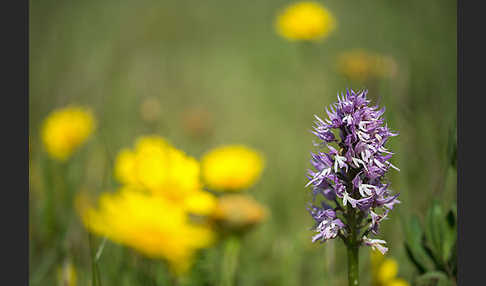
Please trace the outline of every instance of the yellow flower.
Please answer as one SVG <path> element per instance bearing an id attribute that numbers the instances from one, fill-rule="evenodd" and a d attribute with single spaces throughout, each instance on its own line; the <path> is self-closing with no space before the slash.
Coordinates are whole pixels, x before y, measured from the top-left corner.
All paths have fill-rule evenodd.
<path id="1" fill-rule="evenodd" d="M 290 40 L 318 40 L 326 37 L 336 28 L 336 22 L 331 12 L 317 2 L 305 1 L 288 6 L 277 16 L 276 25 L 276 29 L 280 35 Z"/>
<path id="2" fill-rule="evenodd" d="M 220 191 L 236 191 L 250 187 L 260 176 L 263 169 L 264 163 L 262 156 L 258 152 L 241 145 L 227 145 L 212 150 L 208 153 L 204 155 L 201 162 L 203 177 L 209 188 Z"/>
<path id="3" fill-rule="evenodd" d="M 165 259 L 169 264 L 171 270 L 177 275 L 184 274 L 190 267 L 197 250 L 210 246 L 214 240 L 214 234 L 207 225 L 193 223 L 184 208 L 161 196 L 156 196 L 141 192 L 133 188 L 125 187 L 114 193 L 105 193 L 100 196 L 97 209 L 89 205 L 82 197 L 78 197 L 76 206 L 84 224 L 90 231 L 101 236 L 105 236 L 117 243 L 128 246 L 142 253 L 151 258 Z"/>
<path id="4" fill-rule="evenodd" d="M 378 281 L 382 284 L 384 284 L 388 282 L 394 278 L 397 275 L 398 271 L 398 263 L 393 259 L 388 258 L 384 260 L 379 268 L 377 275 L 377 277 Z"/>
<path id="5" fill-rule="evenodd" d="M 137 185 L 138 183 L 136 168 L 136 157 L 135 153 L 131 150 L 125 148 L 120 151 L 116 157 L 114 166 L 115 170 L 115 177 L 122 183 L 130 185 Z"/>
<path id="6" fill-rule="evenodd" d="M 370 256 L 371 260 L 372 276 L 372 286 L 409 286 L 408 282 L 401 278 L 397 278 L 398 270 L 398 264 L 396 260 L 389 258 L 384 258 L 386 257 L 377 251 L 372 251 Z"/>
<path id="7" fill-rule="evenodd" d="M 391 77 L 395 75 L 397 67 L 395 62 L 391 57 L 387 57 L 379 54 L 367 52 L 363 50 L 358 49 L 344 52 L 337 58 L 337 70 L 343 75 L 353 80 L 360 81 L 365 81 L 371 78 L 378 78 Z"/>
<path id="8" fill-rule="evenodd" d="M 372 250 L 370 256 L 371 261 L 371 265 L 373 270 L 377 270 L 379 266 L 385 258 L 385 256 L 378 251 L 376 250 Z"/>
<path id="9" fill-rule="evenodd" d="M 218 202 L 214 212 L 211 216 L 213 220 L 225 229 L 231 231 L 244 231 L 260 223 L 266 218 L 267 214 L 266 208 L 247 195 L 235 194 L 221 196 L 218 200 Z"/>
<path id="10" fill-rule="evenodd" d="M 120 182 L 126 185 L 133 186 L 147 190 L 156 195 L 164 196 L 165 198 L 184 205 L 190 210 L 198 214 L 209 214 L 215 206 L 217 200 L 209 193 L 201 190 L 202 184 L 200 181 L 200 165 L 198 161 L 172 146 L 165 140 L 161 137 L 155 136 L 145 136 L 140 138 L 135 145 L 134 150 L 126 149 L 121 150 L 115 161 L 115 175 Z"/>
<path id="11" fill-rule="evenodd" d="M 42 140 L 49 155 L 56 160 L 63 161 L 67 160 L 72 154 L 93 132 L 95 128 L 95 120 L 92 113 L 89 109 L 82 107 L 72 106 L 54 111 L 44 120 L 41 131 Z"/>
<path id="12" fill-rule="evenodd" d="M 76 271 L 73 265 L 70 261 L 66 261 L 63 266 L 58 268 L 58 285 L 61 286 L 76 286 L 77 284 L 77 276 Z"/>

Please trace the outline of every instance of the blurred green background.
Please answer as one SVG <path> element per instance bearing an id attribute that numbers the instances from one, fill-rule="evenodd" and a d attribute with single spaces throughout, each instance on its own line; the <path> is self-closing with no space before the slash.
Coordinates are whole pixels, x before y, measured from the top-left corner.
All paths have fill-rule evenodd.
<path id="1" fill-rule="evenodd" d="M 313 136 L 310 132 L 314 114 L 324 115 L 324 108 L 336 100 L 336 94 L 348 88 L 369 88 L 371 98 L 387 108 L 385 116 L 391 129 L 401 134 L 391 140 L 388 147 L 396 153 L 393 162 L 402 172 L 389 172 L 393 190 L 400 192 L 402 202 L 383 225 L 381 236 L 388 241 L 391 256 L 399 261 L 401 277 L 411 280 L 415 274 L 403 247 L 403 224 L 410 214 L 424 215 L 432 198 L 439 198 L 446 207 L 456 198 L 456 175 L 453 169 L 448 168 L 447 145 L 456 116 L 456 2 L 447 0 L 375 1 L 319 1 L 336 16 L 337 28 L 325 41 L 313 44 L 289 42 L 275 34 L 274 23 L 276 14 L 288 1 L 109 1 L 30 1 L 30 92 L 29 109 L 31 154 L 30 187 L 30 285 L 55 285 L 58 268 L 68 256 L 75 265 L 80 285 L 89 285 L 91 270 L 86 232 L 75 218 L 70 222 L 67 237 L 48 236 L 40 215 L 47 184 L 43 174 L 47 164 L 39 136 L 39 127 L 44 117 L 53 109 L 74 103 L 93 107 L 98 121 L 98 131 L 74 158 L 69 173 L 78 179 L 82 187 L 96 193 L 115 186 L 114 181 L 104 182 L 104 172 L 110 172 L 113 158 L 120 148 L 131 146 L 137 136 L 155 133 L 165 137 L 177 147 L 198 158 L 207 150 L 220 144 L 241 143 L 262 151 L 266 158 L 266 168 L 261 179 L 249 192 L 258 200 L 268 206 L 272 215 L 245 239 L 237 275 L 237 285 L 346 285 L 345 251 L 341 242 L 333 241 L 326 245 L 312 245 L 310 241 L 312 221 L 306 210 L 309 193 L 304 189 Z M 151 263 L 108 241 L 100 261 L 100 269 L 103 285 L 154 285 L 158 272 Z M 358 48 L 390 56 L 397 64 L 397 75 L 368 84 L 347 79 L 336 71 L 336 58 L 342 52 Z M 201 256 L 190 281 L 190 285 L 212 285 L 212 274 L 217 255 L 210 251 Z M 363 285 L 369 285 L 368 249 L 363 248 L 361 259 Z"/>

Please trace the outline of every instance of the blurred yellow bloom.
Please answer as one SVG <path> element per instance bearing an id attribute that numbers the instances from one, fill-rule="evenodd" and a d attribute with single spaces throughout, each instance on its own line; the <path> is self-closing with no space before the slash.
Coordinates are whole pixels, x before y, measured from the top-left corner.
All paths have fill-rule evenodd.
<path id="1" fill-rule="evenodd" d="M 61 286 L 76 286 L 77 284 L 77 276 L 76 271 L 73 265 L 70 261 L 66 261 L 63 266 L 58 268 L 58 285 Z"/>
<path id="2" fill-rule="evenodd" d="M 396 63 L 392 58 L 375 53 L 372 53 L 359 49 L 344 52 L 338 56 L 337 63 L 337 70 L 343 75 L 353 80 L 360 81 L 365 81 L 371 78 L 376 78 L 393 77 L 396 73 L 397 68 Z"/>
<path id="3" fill-rule="evenodd" d="M 318 40 L 326 37 L 336 28 L 336 22 L 333 15 L 327 9 L 317 2 L 306 1 L 293 4 L 287 7 L 277 16 L 276 25 L 276 29 L 280 35 L 290 40 Z"/>
<path id="4" fill-rule="evenodd" d="M 267 214 L 266 208 L 247 195 L 235 194 L 221 196 L 218 200 L 217 206 L 212 216 L 214 221 L 226 229 L 232 231 L 244 231 L 260 223 L 266 218 Z"/>
<path id="5" fill-rule="evenodd" d="M 398 265 L 397 261 L 391 258 L 387 258 L 383 255 L 377 251 L 372 251 L 371 254 L 372 280 L 372 286 L 409 286 L 409 283 L 404 280 L 404 279 L 396 277 L 398 273 Z"/>
<path id="6" fill-rule="evenodd" d="M 389 281 L 391 280 L 397 275 L 398 271 L 398 263 L 393 259 L 388 258 L 384 260 L 379 268 L 377 275 L 377 278 L 380 283 L 384 284 Z"/>
<path id="7" fill-rule="evenodd" d="M 184 205 L 190 210 L 199 214 L 207 214 L 211 212 L 216 203 L 214 196 L 207 192 L 202 191 L 202 184 L 200 181 L 200 165 L 198 161 L 172 146 L 165 140 L 161 137 L 155 136 L 147 136 L 137 139 L 134 150 L 128 149 L 122 149 L 115 160 L 115 176 L 122 183 L 126 185 L 145 189 L 156 195 L 164 196 L 165 198 Z"/>
<path id="8" fill-rule="evenodd" d="M 152 258 L 165 259 L 169 264 L 171 271 L 177 275 L 184 274 L 190 267 L 197 250 L 210 246 L 214 240 L 214 234 L 207 225 L 192 222 L 184 208 L 174 203 L 162 196 L 156 196 L 138 191 L 126 186 L 115 193 L 105 193 L 100 196 L 97 209 L 88 204 L 82 197 L 78 197 L 76 205 L 85 226 L 92 232 L 101 236 L 105 236 L 117 243 L 128 246 Z"/>
<path id="9" fill-rule="evenodd" d="M 263 169 L 264 163 L 262 155 L 253 150 L 241 145 L 227 145 L 212 150 L 204 155 L 201 162 L 202 166 L 202 171 L 203 177 L 209 188 L 219 191 L 236 191 L 248 188 L 255 183 L 260 176 Z"/>
<path id="10" fill-rule="evenodd" d="M 45 120 L 44 120 L 41 131 L 42 140 L 49 155 L 56 160 L 64 161 L 69 158 L 72 154 L 93 132 L 95 128 L 95 120 L 91 110 L 83 107 L 73 106 L 53 111 Z"/>
<path id="11" fill-rule="evenodd" d="M 376 272 L 376 271 L 381 263 L 385 258 L 385 256 L 378 251 L 376 250 L 372 250 L 370 254 L 371 266 L 373 271 Z"/>

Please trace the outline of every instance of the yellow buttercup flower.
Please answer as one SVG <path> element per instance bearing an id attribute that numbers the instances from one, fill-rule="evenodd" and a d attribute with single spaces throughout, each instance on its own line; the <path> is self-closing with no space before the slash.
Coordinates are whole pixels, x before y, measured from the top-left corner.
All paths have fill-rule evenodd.
<path id="1" fill-rule="evenodd" d="M 371 254 L 372 282 L 372 286 L 409 286 L 409 283 L 404 280 L 404 279 L 396 277 L 398 273 L 398 265 L 397 261 L 391 258 L 387 258 L 383 255 L 377 251 L 372 251 Z"/>
<path id="2" fill-rule="evenodd" d="M 197 250 L 210 246 L 214 240 L 214 234 L 207 225 L 197 224 L 191 221 L 185 209 L 162 196 L 157 196 L 141 192 L 128 186 L 114 193 L 105 193 L 100 196 L 97 208 L 91 207 L 82 197 L 78 198 L 76 205 L 85 226 L 92 232 L 101 236 L 105 236 L 117 243 L 128 246 L 142 253 L 151 258 L 165 259 L 168 263 L 172 272 L 178 275 L 186 273 L 191 265 Z"/>
<path id="3" fill-rule="evenodd" d="M 382 284 L 384 284 L 391 280 L 397 275 L 398 271 L 398 263 L 393 259 L 387 258 L 381 264 L 377 273 L 377 277 L 378 281 Z"/>
<path id="4" fill-rule="evenodd" d="M 348 78 L 358 81 L 365 81 L 371 78 L 379 78 L 392 77 L 396 74 L 397 66 L 396 62 L 390 57 L 365 51 L 360 49 L 353 50 L 344 52 L 339 55 L 337 61 L 337 68 L 340 73 Z"/>
<path id="5" fill-rule="evenodd" d="M 46 150 L 51 157 L 57 160 L 62 161 L 67 160 L 78 147 L 88 139 L 95 129 L 95 119 L 90 109 L 76 106 L 72 106 L 54 111 L 44 120 L 41 131 L 42 140 Z"/>
<path id="6" fill-rule="evenodd" d="M 188 212 L 201 215 L 210 215 L 212 211 L 216 208 L 217 204 L 217 198 L 212 194 L 208 192 L 204 191 L 197 191 L 186 197 L 183 201 L 183 205 Z"/>
<path id="7" fill-rule="evenodd" d="M 202 172 L 205 183 L 212 189 L 219 191 L 236 191 L 248 188 L 255 183 L 260 176 L 263 169 L 264 163 L 262 155 L 251 149 L 241 145 L 227 145 L 212 150 L 208 153 L 204 155 L 201 162 L 202 166 Z"/>
<path id="8" fill-rule="evenodd" d="M 209 214 L 215 206 L 217 200 L 210 193 L 202 191 L 202 184 L 200 180 L 200 165 L 198 161 L 172 146 L 164 138 L 157 136 L 145 136 L 138 139 L 133 150 L 129 149 L 122 149 L 115 160 L 115 175 L 120 182 L 126 185 L 145 189 L 156 195 L 163 196 L 168 199 L 186 206 L 190 210 L 199 214 Z"/>
<path id="9" fill-rule="evenodd" d="M 336 25 L 335 19 L 331 12 L 317 2 L 305 1 L 288 6 L 277 16 L 276 25 L 276 29 L 280 35 L 290 40 L 316 40 L 325 38 L 335 29 Z"/>
<path id="10" fill-rule="evenodd" d="M 114 166 L 115 172 L 115 177 L 122 183 L 130 185 L 135 185 L 139 184 L 138 181 L 136 167 L 136 154 L 132 150 L 125 148 L 120 151 L 117 156 L 115 160 Z"/>

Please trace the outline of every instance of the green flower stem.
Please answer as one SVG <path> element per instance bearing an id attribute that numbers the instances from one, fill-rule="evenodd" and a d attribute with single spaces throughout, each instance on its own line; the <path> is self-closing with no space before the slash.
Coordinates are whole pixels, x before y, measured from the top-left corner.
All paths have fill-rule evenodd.
<path id="1" fill-rule="evenodd" d="M 221 268 L 220 286 L 230 286 L 234 285 L 235 274 L 238 263 L 241 243 L 240 238 L 236 236 L 231 236 L 226 239 L 224 246 L 224 250 Z"/>
<path id="2" fill-rule="evenodd" d="M 348 261 L 348 285 L 351 286 L 358 286 L 359 284 L 359 246 L 356 244 L 347 247 Z"/>
<path id="3" fill-rule="evenodd" d="M 94 238 L 92 234 L 88 232 L 88 239 L 90 255 L 92 272 L 92 285 L 95 286 L 101 286 L 101 279 L 99 270 L 98 263 L 95 257 L 96 257 L 94 243 Z"/>
<path id="4" fill-rule="evenodd" d="M 44 208 L 43 210 L 45 218 L 44 218 L 47 236 L 47 240 L 50 241 L 52 237 L 56 232 L 55 228 L 56 226 L 56 215 L 54 197 L 54 185 L 55 187 L 52 163 L 47 157 L 44 161 L 44 168 L 45 188 L 46 198 Z"/>
<path id="5" fill-rule="evenodd" d="M 351 206 L 348 206 L 347 211 L 347 221 L 349 225 L 350 229 L 350 233 L 345 242 L 346 243 L 348 258 L 348 286 L 359 286 L 359 253 L 360 239 L 359 234 L 360 232 L 358 227 L 361 221 L 356 212 Z"/>

